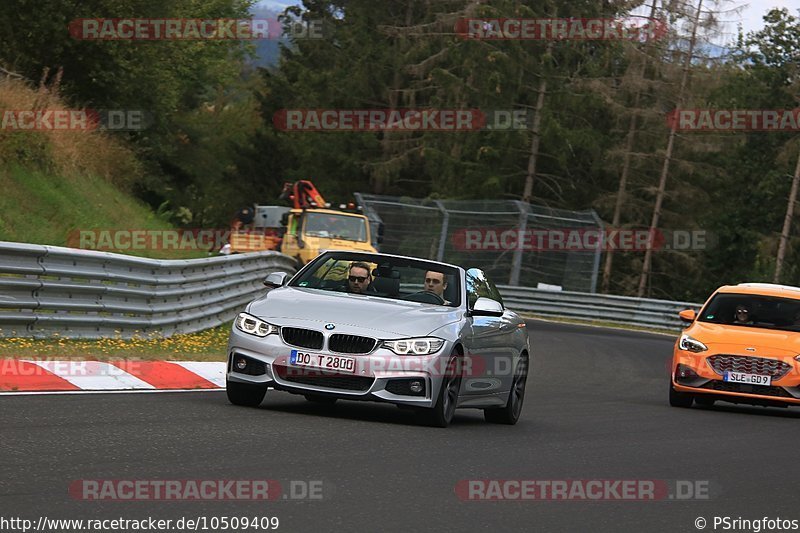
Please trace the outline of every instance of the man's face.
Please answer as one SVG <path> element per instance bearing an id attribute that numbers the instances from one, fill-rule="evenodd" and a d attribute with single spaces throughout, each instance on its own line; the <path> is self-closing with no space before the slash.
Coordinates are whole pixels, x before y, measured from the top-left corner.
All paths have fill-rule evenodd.
<path id="1" fill-rule="evenodd" d="M 362 293 L 369 287 L 369 273 L 366 269 L 358 267 L 354 267 L 349 270 L 348 283 L 350 291 L 356 293 Z"/>
<path id="2" fill-rule="evenodd" d="M 739 306 L 736 310 L 736 321 L 741 322 L 747 322 L 749 319 L 749 312 L 746 308 Z"/>
<path id="3" fill-rule="evenodd" d="M 443 273 L 431 271 L 427 271 L 425 279 L 425 290 L 436 294 L 442 297 L 447 284 Z"/>

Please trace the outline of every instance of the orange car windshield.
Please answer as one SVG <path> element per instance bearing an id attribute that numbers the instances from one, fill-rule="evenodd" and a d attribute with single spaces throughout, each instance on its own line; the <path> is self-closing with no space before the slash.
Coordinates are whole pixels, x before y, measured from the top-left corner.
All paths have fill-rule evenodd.
<path id="1" fill-rule="evenodd" d="M 727 293 L 717 293 L 701 312 L 699 321 L 719 324 L 784 330 L 800 332 L 800 299 L 782 298 L 758 295 Z"/>

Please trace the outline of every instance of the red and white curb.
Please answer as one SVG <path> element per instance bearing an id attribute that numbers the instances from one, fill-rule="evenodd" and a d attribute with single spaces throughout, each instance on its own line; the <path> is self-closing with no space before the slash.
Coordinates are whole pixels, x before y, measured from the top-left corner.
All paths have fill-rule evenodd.
<path id="1" fill-rule="evenodd" d="M 80 361 L 24 360 L 2 359 L 0 363 L 0 393 L 51 392 L 93 392 L 184 390 L 217 390 L 225 388 L 226 362 L 152 361 L 137 361 L 125 360 L 105 362 L 95 361 Z"/>

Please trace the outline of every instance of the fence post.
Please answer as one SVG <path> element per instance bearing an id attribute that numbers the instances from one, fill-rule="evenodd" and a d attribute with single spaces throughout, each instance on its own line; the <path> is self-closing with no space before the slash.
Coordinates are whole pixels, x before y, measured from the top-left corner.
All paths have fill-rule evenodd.
<path id="1" fill-rule="evenodd" d="M 356 192 L 352 194 L 356 200 L 357 205 L 362 208 L 362 213 L 367 216 L 370 228 L 371 240 L 371 244 L 376 250 L 380 251 L 381 245 L 378 241 L 379 226 L 383 223 L 381 217 L 371 205 L 368 205 L 363 196 L 362 193 Z"/>
<path id="2" fill-rule="evenodd" d="M 443 262 L 445 247 L 449 225 L 449 213 L 440 200 L 434 201 L 444 217 L 443 218 L 436 261 Z"/>
<path id="3" fill-rule="evenodd" d="M 605 229 L 602 221 L 594 210 L 592 208 L 590 212 L 596 223 L 600 231 L 600 241 L 594 257 L 593 268 L 591 279 L 591 284 L 590 293 L 597 293 L 597 283 L 603 245 L 605 241 Z M 605 253 L 612 253 L 609 249 Z"/>
<path id="4" fill-rule="evenodd" d="M 519 242 L 514 252 L 509 280 L 509 285 L 518 286 L 519 283 L 522 259 L 522 246 L 520 246 Z M 514 201 L 520 212 L 518 231 L 518 242 L 526 230 L 528 215 L 530 208 L 530 204 L 519 201 Z"/>

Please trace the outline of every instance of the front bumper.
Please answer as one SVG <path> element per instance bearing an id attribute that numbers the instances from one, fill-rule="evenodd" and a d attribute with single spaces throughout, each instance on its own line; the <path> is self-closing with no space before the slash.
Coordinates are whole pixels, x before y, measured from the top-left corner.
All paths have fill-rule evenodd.
<path id="1" fill-rule="evenodd" d="M 737 403 L 744 403 L 760 405 L 800 405 L 800 364 L 792 358 L 782 357 L 769 358 L 791 365 L 791 370 L 777 378 L 773 377 L 770 386 L 734 383 L 725 381 L 722 375 L 715 370 L 709 362 L 709 357 L 731 355 L 729 352 L 721 353 L 709 352 L 695 353 L 687 352 L 676 349 L 672 360 L 671 379 L 673 388 L 679 392 L 690 393 L 697 396 L 704 395 L 717 399 Z M 678 373 L 678 364 L 688 367 L 697 375 L 682 378 Z M 732 354 L 739 357 L 753 357 L 747 354 Z"/>
<path id="2" fill-rule="evenodd" d="M 243 333 L 234 327 L 229 340 L 226 379 L 233 382 L 265 385 L 271 388 L 297 394 L 312 394 L 354 400 L 376 401 L 418 407 L 432 407 L 439 392 L 443 373 L 438 370 L 445 367 L 448 355 L 452 350 L 452 343 L 446 342 L 436 354 L 425 356 L 399 356 L 388 350 L 379 348 L 367 355 L 355 354 L 337 354 L 326 351 L 301 348 L 284 343 L 279 335 L 271 335 L 261 338 Z M 289 365 L 289 359 L 292 349 L 317 354 L 350 356 L 356 359 L 355 372 L 351 374 L 307 370 Z M 424 390 L 419 393 L 412 393 L 409 386 L 410 381 L 422 381 Z M 244 357 L 248 363 L 244 370 L 237 369 L 233 362 L 236 357 Z"/>

